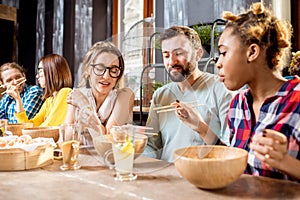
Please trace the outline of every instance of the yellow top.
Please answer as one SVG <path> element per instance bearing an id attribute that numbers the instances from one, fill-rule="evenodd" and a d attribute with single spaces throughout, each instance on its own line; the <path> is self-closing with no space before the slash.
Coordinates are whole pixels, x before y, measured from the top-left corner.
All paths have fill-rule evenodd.
<path id="1" fill-rule="evenodd" d="M 55 98 L 52 97 L 48 97 L 43 104 L 41 108 L 34 118 L 30 119 L 29 121 L 25 111 L 19 113 L 15 113 L 15 116 L 18 121 L 18 123 L 31 122 L 36 126 L 57 126 L 64 123 L 68 107 L 68 105 L 66 101 L 67 96 L 71 90 L 71 88 L 62 88 L 57 94 Z"/>

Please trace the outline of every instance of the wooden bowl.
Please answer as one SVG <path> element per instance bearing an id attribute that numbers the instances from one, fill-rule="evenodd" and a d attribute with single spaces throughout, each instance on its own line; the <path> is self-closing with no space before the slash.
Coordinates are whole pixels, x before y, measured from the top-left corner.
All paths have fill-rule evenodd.
<path id="1" fill-rule="evenodd" d="M 94 137 L 93 142 L 95 149 L 100 156 L 103 157 L 108 150 L 112 149 L 112 136 L 108 134 L 108 135 Z M 134 159 L 135 159 L 140 156 L 143 152 L 146 146 L 148 139 L 149 138 L 145 135 L 141 134 L 135 134 L 135 144 L 134 151 L 135 149 Z M 111 161 L 110 159 L 109 161 Z"/>
<path id="2" fill-rule="evenodd" d="M 174 163 L 176 168 L 181 175 L 183 177 L 191 183 L 197 187 L 205 189 L 217 189 L 225 187 L 230 184 L 237 180 L 243 173 L 247 165 L 248 151 L 238 148 L 224 146 L 210 145 L 204 146 L 193 146 L 179 149 L 174 152 Z"/>
<path id="3" fill-rule="evenodd" d="M 5 149 L 0 149 L 0 171 L 7 171 L 26 170 L 43 167 L 49 165 L 53 163 L 53 153 L 54 147 L 49 144 L 45 144 L 47 145 L 40 146 L 35 149 L 35 150 L 28 152 L 24 150 L 19 148 Z"/>
<path id="4" fill-rule="evenodd" d="M 6 126 L 6 130 L 12 132 L 14 136 L 15 135 L 20 136 L 22 135 L 22 129 L 27 128 L 32 128 L 34 126 L 33 123 L 18 123 L 14 124 L 9 124 Z"/>
<path id="5" fill-rule="evenodd" d="M 48 138 L 53 138 L 55 142 L 57 142 L 59 138 L 59 127 L 52 126 L 50 127 L 42 127 L 24 128 L 22 131 L 23 135 L 29 135 L 33 138 L 41 137 Z"/>

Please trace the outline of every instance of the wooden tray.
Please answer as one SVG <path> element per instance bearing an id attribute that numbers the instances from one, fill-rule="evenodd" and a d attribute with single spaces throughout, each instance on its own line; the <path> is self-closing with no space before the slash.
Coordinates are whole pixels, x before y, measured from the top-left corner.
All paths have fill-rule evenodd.
<path id="1" fill-rule="evenodd" d="M 0 171 L 10 171 L 23 170 L 27 170 L 41 167 L 49 165 L 53 163 L 53 153 L 54 147 L 49 144 L 45 144 L 47 145 L 37 147 L 34 151 L 28 152 L 18 148 L 14 149 L 0 149 Z"/>

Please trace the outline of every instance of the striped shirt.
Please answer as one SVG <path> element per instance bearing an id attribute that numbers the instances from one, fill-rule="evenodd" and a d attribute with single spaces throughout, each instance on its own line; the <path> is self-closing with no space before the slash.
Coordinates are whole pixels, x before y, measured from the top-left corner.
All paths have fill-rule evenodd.
<path id="1" fill-rule="evenodd" d="M 288 154 L 300 160 L 300 153 L 299 149 L 300 141 L 300 78 L 296 76 L 294 79 L 287 81 L 279 90 L 275 95 L 269 98 L 265 99 L 260 109 L 259 117 L 256 124 L 253 125 L 252 120 L 253 116 L 251 110 L 253 99 L 250 90 L 245 90 L 236 95 L 232 101 L 230 107 L 228 114 L 228 122 L 231 134 L 231 146 L 233 146 L 245 149 L 249 152 L 248 159 L 248 165 L 245 173 L 261 176 L 283 179 L 293 179 L 282 173 L 278 170 L 267 166 L 266 164 L 255 158 L 253 151 L 249 147 L 249 143 L 251 142 L 251 138 L 256 134 L 261 134 L 264 129 L 272 129 L 285 134 L 289 142 L 288 149 Z"/>
<path id="2" fill-rule="evenodd" d="M 43 95 L 43 90 L 38 86 L 28 86 L 26 83 L 23 91 L 20 95 L 24 109 L 29 119 L 33 118 L 39 110 L 42 105 L 43 101 L 42 97 Z M 16 102 L 14 98 L 7 94 L 5 94 L 2 98 L 0 102 L 0 119 L 8 119 L 8 123 L 19 123 L 14 115 L 15 112 Z"/>

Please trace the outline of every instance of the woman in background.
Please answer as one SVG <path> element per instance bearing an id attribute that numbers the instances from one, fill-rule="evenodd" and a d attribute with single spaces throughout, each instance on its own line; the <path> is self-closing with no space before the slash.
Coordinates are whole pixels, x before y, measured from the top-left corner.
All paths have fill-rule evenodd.
<path id="1" fill-rule="evenodd" d="M 67 96 L 71 90 L 72 86 L 72 77 L 69 66 L 65 58 L 59 55 L 55 54 L 49 54 L 42 58 L 39 63 L 38 67 L 38 71 L 36 76 L 38 80 L 39 85 L 44 89 L 44 93 L 43 97 L 45 100 L 40 110 L 35 117 L 30 120 L 28 118 L 22 104 L 19 92 L 17 90 L 13 91 L 10 95 L 14 97 L 16 101 L 16 111 L 15 116 L 19 123 L 26 122 L 32 122 L 36 126 L 57 126 L 63 123 L 65 119 L 67 111 L 68 106 L 66 100 Z"/>
<path id="2" fill-rule="evenodd" d="M 129 88 L 118 88 L 118 84 L 125 70 L 124 61 L 120 51 L 114 44 L 108 41 L 101 41 L 94 44 L 85 56 L 82 66 L 82 72 L 81 81 L 79 85 L 80 89 L 74 89 L 69 95 L 67 101 L 70 104 L 65 123 L 74 123 L 79 124 L 88 129 L 92 137 L 100 135 L 108 134 L 111 127 L 115 125 L 123 125 L 127 123 L 132 123 L 132 112 L 134 101 L 134 92 Z"/>

